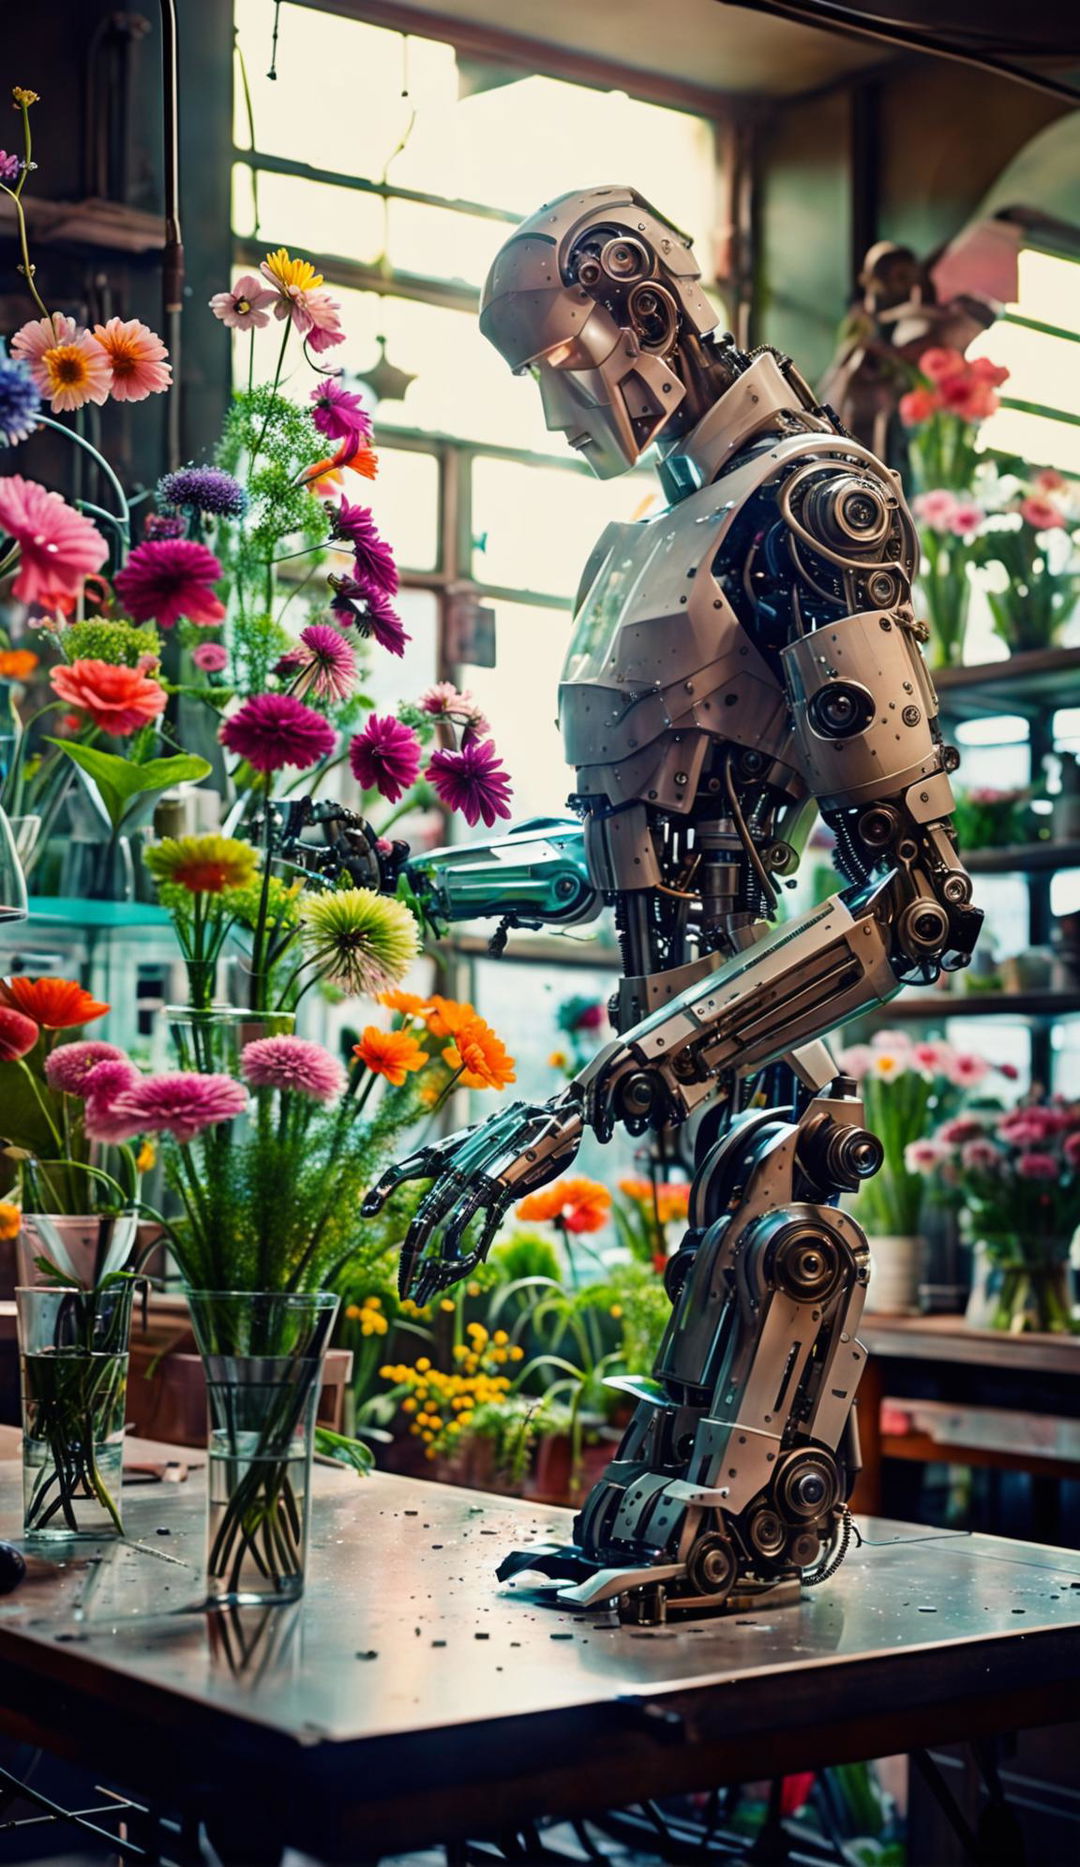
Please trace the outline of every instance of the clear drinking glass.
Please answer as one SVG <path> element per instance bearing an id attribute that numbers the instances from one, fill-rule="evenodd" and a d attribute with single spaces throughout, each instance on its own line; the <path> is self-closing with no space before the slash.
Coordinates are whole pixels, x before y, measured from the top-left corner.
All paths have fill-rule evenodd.
<path id="1" fill-rule="evenodd" d="M 24 1535 L 37 1538 L 97 1538 L 122 1534 L 121 1488 L 128 1357 L 133 1285 L 126 1279 L 104 1290 L 19 1287 L 16 1292 L 22 1402 Z"/>
<path id="2" fill-rule="evenodd" d="M 208 1417 L 208 1508 L 207 1585 L 210 1599 L 240 1606 L 294 1599 L 303 1592 L 306 1568 L 311 1468 L 316 1413 L 324 1359 L 339 1299 L 331 1293 L 297 1294 L 187 1291 L 187 1299 L 206 1374 Z"/>

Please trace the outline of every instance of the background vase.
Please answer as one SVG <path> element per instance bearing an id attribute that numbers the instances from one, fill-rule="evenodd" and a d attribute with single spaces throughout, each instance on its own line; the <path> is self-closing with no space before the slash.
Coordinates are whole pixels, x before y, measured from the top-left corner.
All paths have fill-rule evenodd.
<path id="1" fill-rule="evenodd" d="M 122 1534 L 121 1493 L 126 1386 L 133 1286 L 126 1278 L 106 1290 L 16 1289 L 22 1407 L 24 1534 L 36 1538 L 99 1538 Z"/>
<path id="2" fill-rule="evenodd" d="M 1071 1333 L 1075 1329 L 1073 1277 L 1068 1240 L 1023 1240 L 1012 1234 L 978 1238 L 973 1245 L 972 1286 L 965 1312 L 965 1321 L 971 1328 L 1016 1333 Z"/>
<path id="3" fill-rule="evenodd" d="M 173 1005 L 164 1007 L 171 1041 L 180 1069 L 237 1075 L 240 1053 L 246 1044 L 265 1037 L 292 1034 L 296 1016 L 290 1012 L 259 1013 L 235 1006 L 214 1006 L 204 1009 Z"/>
<path id="4" fill-rule="evenodd" d="M 134 1254 L 139 1226 L 139 1216 L 135 1211 L 109 1215 L 81 1215 L 24 1213 L 16 1245 L 17 1282 L 22 1288 L 55 1287 L 48 1270 L 50 1265 L 66 1279 L 74 1279 L 83 1289 L 91 1290 L 110 1274 L 127 1267 Z"/>
<path id="5" fill-rule="evenodd" d="M 207 1588 L 211 1601 L 240 1606 L 294 1599 L 302 1593 L 306 1575 L 311 1467 L 317 1404 L 325 1354 L 338 1304 L 336 1295 L 320 1292 L 306 1294 L 187 1291 L 189 1308 L 206 1375 L 208 1424 L 208 1499 Z"/>
<path id="6" fill-rule="evenodd" d="M 921 1235 L 882 1235 L 870 1236 L 871 1271 L 866 1305 L 870 1312 L 885 1315 L 919 1314 L 919 1290 L 926 1251 L 925 1241 Z"/>

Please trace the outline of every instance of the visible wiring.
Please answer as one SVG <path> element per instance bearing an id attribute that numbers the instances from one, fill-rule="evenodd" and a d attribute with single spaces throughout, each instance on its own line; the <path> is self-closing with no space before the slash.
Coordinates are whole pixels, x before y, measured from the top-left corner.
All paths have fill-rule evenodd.
<path id="1" fill-rule="evenodd" d="M 732 756 L 729 752 L 724 762 L 724 778 L 730 813 L 745 853 L 763 890 L 764 901 L 770 914 L 775 911 L 778 901 L 778 895 L 746 823 L 742 811 L 734 781 Z"/>

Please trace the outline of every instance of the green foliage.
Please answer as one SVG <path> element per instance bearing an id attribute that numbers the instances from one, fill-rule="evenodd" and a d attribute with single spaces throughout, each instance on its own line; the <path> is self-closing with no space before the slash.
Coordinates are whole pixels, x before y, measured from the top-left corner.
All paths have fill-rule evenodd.
<path id="1" fill-rule="evenodd" d="M 496 1273 L 498 1283 L 509 1283 L 524 1278 L 544 1277 L 558 1283 L 561 1277 L 561 1269 L 557 1251 L 549 1240 L 536 1234 L 519 1232 L 492 1250 L 488 1263 Z"/>
<path id="2" fill-rule="evenodd" d="M 60 740 L 50 740 L 87 774 L 95 784 L 114 830 L 118 830 L 135 800 L 149 793 L 166 790 L 183 782 L 196 782 L 208 777 L 212 768 L 207 761 L 194 755 L 186 754 L 149 760 L 142 764 L 98 749 Z"/>
<path id="3" fill-rule="evenodd" d="M 661 1277 L 651 1266 L 637 1261 L 614 1266 L 603 1283 L 589 1286 L 580 1294 L 586 1305 L 610 1315 L 616 1310 L 621 1336 L 621 1358 L 626 1373 L 643 1374 L 651 1371 L 661 1337 L 671 1315 L 671 1303 Z"/>
<path id="4" fill-rule="evenodd" d="M 117 665 L 135 667 L 144 656 L 161 656 L 161 640 L 153 625 L 137 626 L 125 621 L 88 620 L 73 623 L 65 630 L 64 645 L 71 660 L 94 659 Z"/>

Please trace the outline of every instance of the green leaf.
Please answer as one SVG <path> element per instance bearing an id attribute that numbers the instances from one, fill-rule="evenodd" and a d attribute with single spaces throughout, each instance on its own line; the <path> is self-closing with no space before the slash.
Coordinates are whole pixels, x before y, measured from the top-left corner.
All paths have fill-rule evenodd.
<path id="1" fill-rule="evenodd" d="M 95 783 L 114 830 L 119 830 L 125 815 L 135 799 L 155 791 L 163 791 L 181 783 L 201 781 L 211 773 L 211 766 L 205 759 L 189 753 L 150 760 L 141 765 L 119 756 L 94 748 L 53 739 L 48 741 L 67 754 Z"/>

